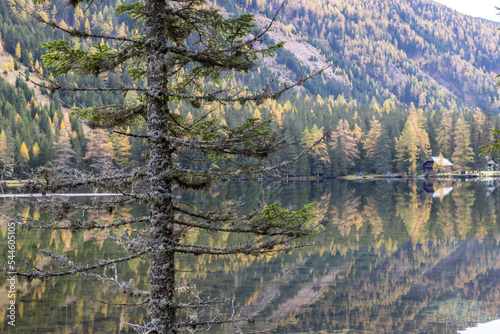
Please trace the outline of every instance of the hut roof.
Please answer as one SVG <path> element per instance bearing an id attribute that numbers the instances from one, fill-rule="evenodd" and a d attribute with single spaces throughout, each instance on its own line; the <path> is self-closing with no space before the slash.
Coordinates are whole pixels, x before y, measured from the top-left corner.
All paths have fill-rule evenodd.
<path id="1" fill-rule="evenodd" d="M 428 193 L 434 198 L 441 198 L 446 196 L 451 193 L 451 192 L 454 188 L 450 186 L 451 187 L 445 187 L 437 189 L 434 193 Z"/>
<path id="2" fill-rule="evenodd" d="M 422 165 L 426 164 L 428 162 L 434 162 L 438 164 L 439 165 L 447 167 L 448 166 L 453 166 L 453 164 L 447 159 L 443 157 L 443 158 L 432 156 L 424 162 L 423 163 Z"/>

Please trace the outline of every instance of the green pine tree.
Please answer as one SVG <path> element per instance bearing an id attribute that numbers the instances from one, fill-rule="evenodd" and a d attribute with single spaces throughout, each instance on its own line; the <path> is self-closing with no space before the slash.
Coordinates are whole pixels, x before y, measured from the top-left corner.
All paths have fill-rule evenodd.
<path id="1" fill-rule="evenodd" d="M 389 139 L 385 133 L 378 138 L 376 147 L 374 152 L 373 165 L 374 169 L 377 174 L 386 174 L 392 171 L 391 155 L 391 151 L 389 141 Z"/>
<path id="2" fill-rule="evenodd" d="M 316 233 L 317 225 L 307 223 L 314 217 L 312 204 L 292 212 L 281 208 L 279 203 L 259 208 L 249 216 L 239 212 L 240 203 L 229 203 L 219 211 L 207 212 L 184 203 L 174 192 L 180 187 L 196 190 L 208 189 L 220 180 L 236 177 L 255 177 L 264 172 L 272 172 L 285 167 L 294 160 L 273 166 L 262 164 L 270 154 L 289 146 L 289 139 L 271 128 L 272 118 L 263 116 L 261 121 L 252 117 L 230 127 L 211 112 L 225 104 L 261 102 L 279 98 L 291 85 L 275 91 L 261 90 L 254 94 L 237 86 L 227 86 L 227 79 L 236 74 L 248 73 L 262 57 L 272 56 L 284 43 L 268 46 L 261 43 L 265 32 L 251 35 L 257 28 L 253 15 L 227 16 L 201 0 L 183 1 L 143 0 L 116 7 L 117 15 L 127 14 L 137 24 L 134 37 L 106 37 L 91 34 L 102 29 L 104 17 L 101 10 L 93 19 L 91 33 L 86 20 L 83 31 L 64 27 L 68 24 L 60 20 L 65 37 L 80 38 L 81 45 L 64 40 L 45 42 L 44 46 L 48 52 L 43 58 L 46 68 L 53 68 L 52 74 L 63 81 L 69 73 L 107 78 L 109 86 L 124 92 L 137 90 L 142 95 L 136 104 L 109 104 L 73 109 L 75 114 L 97 132 L 141 126 L 146 128 L 145 134 L 130 133 L 147 141 L 147 166 L 115 171 L 107 167 L 102 173 L 59 175 L 55 169 L 45 169 L 43 175 L 53 175 L 52 179 L 41 177 L 27 185 L 27 189 L 44 193 L 56 191 L 61 188 L 73 189 L 83 184 L 90 187 L 124 195 L 117 201 L 96 206 L 112 212 L 118 204 L 139 202 L 148 205 L 148 214 L 141 218 L 118 221 L 107 227 L 113 229 L 128 224 L 145 222 L 143 231 L 132 237 L 121 239 L 129 253 L 122 258 L 97 263 L 89 268 L 100 269 L 133 258 L 149 256 L 151 266 L 147 296 L 149 317 L 148 330 L 163 334 L 177 334 L 179 327 L 200 330 L 214 322 L 210 312 L 198 313 L 196 306 L 208 306 L 197 299 L 188 301 L 190 308 L 179 307 L 178 302 L 197 294 L 178 277 L 175 258 L 180 254 L 209 254 L 218 256 L 244 253 L 254 255 L 290 250 Z M 185 237 L 191 229 L 236 235 L 233 239 L 242 241 L 219 247 L 203 244 L 189 243 Z M 58 257 L 61 272 L 31 270 L 20 274 L 29 278 L 42 278 L 88 271 L 89 266 L 82 267 Z M 86 230 L 105 227 L 74 221 L 79 215 L 65 207 L 52 206 L 50 214 L 73 222 L 59 228 Z M 105 140 L 94 137 L 88 145 L 86 157 L 98 172 L 102 161 L 110 158 L 109 150 L 100 150 L 99 144 L 106 146 Z M 136 84 L 121 87 L 111 82 L 112 72 L 123 69 Z M 199 116 L 190 118 L 176 110 L 180 103 L 198 110 Z M 54 117 L 56 137 L 65 137 Z M 125 289 L 129 295 L 143 296 L 133 287 Z M 72 85 L 71 90 L 88 92 L 88 88 Z M 229 317 L 218 317 L 217 321 L 233 322 Z M 83 1 L 73 0 L 69 3 L 75 7 Z M 95 44 L 88 49 L 84 47 L 83 42 Z"/>
<path id="3" fill-rule="evenodd" d="M 455 143 L 455 149 L 452 158 L 454 163 L 457 168 L 462 168 L 469 169 L 474 161 L 474 155 L 473 150 L 470 144 L 470 133 L 469 124 L 465 120 L 463 116 L 458 118 L 456 123 L 454 135 Z"/>

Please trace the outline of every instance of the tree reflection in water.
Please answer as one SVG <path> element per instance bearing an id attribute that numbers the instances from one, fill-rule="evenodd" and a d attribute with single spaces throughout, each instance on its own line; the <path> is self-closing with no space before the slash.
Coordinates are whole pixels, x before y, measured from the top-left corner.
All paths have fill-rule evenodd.
<path id="1" fill-rule="evenodd" d="M 361 183 L 327 181 L 317 182 L 227 183 L 204 195 L 185 192 L 180 195 L 199 206 L 209 208 L 226 201 L 241 198 L 252 208 L 260 201 L 269 204 L 279 201 L 286 207 L 298 207 L 316 201 L 318 214 L 326 216 L 335 229 L 321 236 L 317 245 L 296 250 L 292 253 L 262 257 L 234 256 L 219 258 L 207 255 L 181 257 L 176 265 L 183 270 L 178 275 L 213 297 L 220 296 L 233 298 L 241 315 L 254 317 L 256 322 L 246 325 L 246 330 L 271 330 L 277 333 L 329 332 L 372 333 L 455 333 L 468 327 L 500 317 L 500 253 L 498 211 L 500 207 L 500 192 L 493 183 L 469 182 L 367 182 Z M 145 313 L 140 307 L 125 307 L 101 303 L 96 300 L 119 304 L 137 302 L 89 278 L 70 277 L 30 283 L 20 280 L 18 284 L 18 331 L 24 332 L 30 330 L 37 333 L 93 333 L 134 332 L 124 322 L 140 322 Z M 38 248 L 53 248 L 71 258 L 86 259 L 105 258 L 122 250 L 104 234 L 75 234 L 32 230 L 18 232 L 18 258 L 25 257 L 36 261 L 38 266 L 50 267 L 47 259 L 39 256 Z M 124 267 L 128 279 L 147 285 L 148 263 L 140 259 Z M 0 203 L 1 213 L 26 212 L 50 219 L 25 203 L 6 199 Z M 224 245 L 236 242 L 223 234 L 207 234 L 194 232 L 185 238 L 210 240 L 214 245 Z M 103 218 L 111 221 L 144 214 L 144 207 L 131 207 Z M 4 312 L 8 298 L 3 293 L 0 297 L 0 313 Z M 5 315 L 0 314 L 0 329 L 6 329 Z M 213 329 L 217 333 L 231 332 L 232 327 Z M 6 259 L 6 246 L 0 248 L 0 258 Z M 5 236 L 6 224 L 0 224 L 1 233 Z"/>

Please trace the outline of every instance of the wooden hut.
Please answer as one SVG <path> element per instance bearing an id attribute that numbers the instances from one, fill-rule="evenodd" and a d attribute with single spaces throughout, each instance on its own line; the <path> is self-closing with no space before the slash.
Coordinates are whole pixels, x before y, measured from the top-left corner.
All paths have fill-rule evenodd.
<path id="1" fill-rule="evenodd" d="M 489 160 L 488 163 L 488 170 L 491 171 L 498 171 L 498 164 L 493 161 L 494 160 Z"/>
<path id="2" fill-rule="evenodd" d="M 426 175 L 434 171 L 435 165 L 436 164 L 440 170 L 444 170 L 446 172 L 451 172 L 453 165 L 448 159 L 441 157 L 435 157 L 434 156 L 427 159 L 422 165 L 423 171 Z M 438 170 L 437 170 L 434 172 L 438 172 Z"/>

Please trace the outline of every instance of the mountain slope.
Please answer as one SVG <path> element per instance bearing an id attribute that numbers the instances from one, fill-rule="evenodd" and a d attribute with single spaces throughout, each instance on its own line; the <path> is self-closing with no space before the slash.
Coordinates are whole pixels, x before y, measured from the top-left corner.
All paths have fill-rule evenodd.
<path id="1" fill-rule="evenodd" d="M 413 103 L 417 106 L 430 109 L 441 107 L 454 109 L 462 105 L 500 112 L 499 94 L 493 86 L 500 62 L 498 26 L 489 21 L 464 15 L 430 0 L 394 0 L 390 1 L 378 0 L 324 0 L 298 0 L 288 3 L 271 36 L 276 41 L 286 40 L 289 45 L 284 48 L 291 52 L 277 58 L 298 76 L 303 68 L 292 63 L 302 64 L 306 68 L 313 67 L 304 57 L 303 49 L 318 50 L 319 54 L 307 59 L 318 59 L 334 64 L 335 79 L 330 75 L 325 85 L 309 85 L 311 94 L 335 95 L 342 94 L 368 104 L 373 96 L 381 101 L 393 96 L 405 104 Z M 229 11 L 247 11 L 269 18 L 280 5 L 280 0 L 265 1 L 261 0 L 244 1 L 240 0 L 235 1 L 223 0 L 216 3 Z M 304 48 L 294 48 L 295 44 L 302 44 Z"/>

